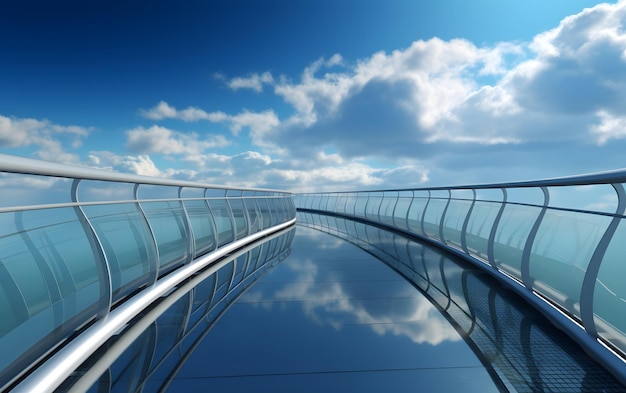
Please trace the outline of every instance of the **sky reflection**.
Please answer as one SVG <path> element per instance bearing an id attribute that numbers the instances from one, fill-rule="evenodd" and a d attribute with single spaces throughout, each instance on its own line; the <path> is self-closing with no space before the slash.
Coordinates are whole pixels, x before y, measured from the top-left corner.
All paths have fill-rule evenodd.
<path id="1" fill-rule="evenodd" d="M 346 325 L 367 325 L 376 334 L 408 337 L 414 343 L 436 345 L 444 341 L 458 341 L 462 338 L 434 306 L 403 278 L 371 256 L 349 243 L 335 238 L 319 239 L 319 232 L 299 227 L 294 251 L 285 267 L 279 272 L 284 283 L 268 285 L 269 281 L 263 280 L 242 297 L 241 302 L 252 302 L 264 307 L 270 307 L 275 303 L 299 301 L 303 314 L 313 322 L 340 330 Z"/>

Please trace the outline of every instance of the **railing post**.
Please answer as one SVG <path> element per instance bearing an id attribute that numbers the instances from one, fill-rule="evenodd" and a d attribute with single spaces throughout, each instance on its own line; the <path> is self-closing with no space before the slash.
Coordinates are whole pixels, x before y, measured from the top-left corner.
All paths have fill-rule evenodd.
<path id="1" fill-rule="evenodd" d="M 144 222 L 147 227 L 154 247 L 155 257 L 155 262 L 154 266 L 150 266 L 150 275 L 148 278 L 148 283 L 152 284 L 156 281 L 159 275 L 160 265 L 160 256 L 159 249 L 154 231 L 140 202 L 138 196 L 138 189 L 140 185 L 139 183 L 135 183 L 133 190 L 133 196 L 138 210 Z"/>
<path id="2" fill-rule="evenodd" d="M 506 188 L 502 187 L 501 190 L 503 194 L 503 198 L 498 212 L 492 226 L 488 242 L 488 260 L 490 264 L 493 268 L 497 269 L 497 265 L 495 259 L 494 246 L 496 233 L 506 205 L 507 201 L 507 193 Z"/>
<path id="3" fill-rule="evenodd" d="M 439 226 L 439 236 L 442 243 L 446 244 L 446 243 L 443 230 L 444 226 L 445 217 L 451 200 L 451 190 L 449 189 L 447 190 L 448 194 L 448 199 L 441 216 Z"/>
<path id="4" fill-rule="evenodd" d="M 208 188 L 205 188 L 203 193 L 204 199 L 204 201 L 206 205 L 210 215 L 210 220 L 212 221 L 213 225 L 213 232 L 214 242 L 216 249 L 219 245 L 219 235 L 216 221 L 215 220 L 214 214 L 212 211 L 207 195 Z M 261 221 L 262 219 L 262 213 L 260 213 L 261 215 Z"/>
<path id="5" fill-rule="evenodd" d="M 78 204 L 74 208 L 92 249 L 96 260 L 97 268 L 99 279 L 99 288 L 100 294 L 97 314 L 97 318 L 101 318 L 108 314 L 112 303 L 112 283 L 110 266 L 102 243 L 90 221 L 79 203 L 78 192 L 78 187 L 81 179 L 75 178 L 72 184 L 71 193 L 71 201 Z"/>
<path id="6" fill-rule="evenodd" d="M 415 192 L 413 189 L 411 192 L 411 199 L 407 208 L 406 217 L 405 215 L 406 228 L 410 231 L 411 229 L 409 221 L 409 217 L 411 209 L 415 196 Z"/>
<path id="7" fill-rule="evenodd" d="M 178 198 L 182 208 L 184 216 L 185 224 L 186 224 L 189 237 L 190 237 L 188 247 L 189 257 L 185 264 L 191 262 L 196 256 L 196 248 L 194 232 L 189 217 L 187 209 L 183 201 L 182 196 L 182 191 L 183 187 L 181 185 L 178 189 Z"/>
<path id="8" fill-rule="evenodd" d="M 533 283 L 531 282 L 529 262 L 533 244 L 539 228 L 547 210 L 550 198 L 548 188 L 542 185 L 541 189 L 544 195 L 544 201 L 542 209 L 529 233 L 522 253 L 521 270 L 521 278 L 524 285 L 527 289 L 532 289 Z"/>
<path id="9" fill-rule="evenodd" d="M 344 201 L 343 206 L 341 210 L 342 213 L 347 213 L 348 195 L 350 194 L 344 193 Z"/>
<path id="10" fill-rule="evenodd" d="M 470 217 L 476 202 L 476 189 L 472 188 L 473 197 L 472 202 L 469 209 L 467 213 L 462 227 L 461 236 L 461 245 L 463 250 L 468 254 L 470 254 L 469 250 L 468 249 L 466 236 L 467 232 L 467 228 L 469 223 Z"/>
<path id="11" fill-rule="evenodd" d="M 396 200 L 394 206 L 392 210 L 392 222 L 393 226 L 397 226 L 395 218 L 395 214 L 397 206 L 399 202 L 400 196 L 400 192 L 398 191 L 396 191 L 397 195 Z"/>
<path id="12" fill-rule="evenodd" d="M 598 333 L 595 324 L 593 306 L 595 290 L 595 286 L 602 261 L 608 247 L 623 216 L 626 209 L 626 195 L 622 183 L 613 183 L 612 185 L 616 192 L 618 197 L 618 204 L 614 216 L 598 244 L 591 258 L 584 277 L 581 290 L 580 306 L 581 318 L 583 325 L 588 334 L 597 337 Z"/>
<path id="13" fill-rule="evenodd" d="M 420 223 L 421 230 L 424 235 L 426 235 L 424 224 L 425 215 L 430 202 L 431 196 L 431 192 L 432 191 L 428 190 L 428 199 L 424 207 L 421 218 L 421 225 Z"/>
<path id="14" fill-rule="evenodd" d="M 227 189 L 224 189 L 224 199 L 229 212 L 229 218 L 231 222 L 232 231 L 233 235 L 233 241 L 237 241 L 237 231 L 236 222 L 234 216 L 233 210 L 229 200 L 228 191 Z"/>

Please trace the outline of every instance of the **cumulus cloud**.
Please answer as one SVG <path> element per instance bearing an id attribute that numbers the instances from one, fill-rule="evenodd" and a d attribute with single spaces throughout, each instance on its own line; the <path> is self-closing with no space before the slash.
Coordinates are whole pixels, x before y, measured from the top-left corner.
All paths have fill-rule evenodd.
<path id="1" fill-rule="evenodd" d="M 228 81 L 227 86 L 233 90 L 246 89 L 250 89 L 258 93 L 262 92 L 264 84 L 270 84 L 274 81 L 272 76 L 270 72 L 265 72 L 261 74 L 254 73 L 247 77 L 236 77 Z"/>
<path id="2" fill-rule="evenodd" d="M 503 77 L 510 61 L 517 61 L 524 53 L 524 48 L 518 44 L 504 43 L 487 48 L 479 48 L 465 40 L 446 41 L 435 38 L 425 41 L 416 41 L 408 48 L 390 53 L 380 52 L 348 66 L 340 55 L 334 55 L 328 60 L 320 58 L 304 69 L 299 81 L 293 81 L 284 76 L 278 78 L 268 75 L 265 83 L 273 85 L 274 93 L 295 109 L 292 115 L 282 119 L 274 118 L 271 127 L 267 127 L 252 141 L 258 146 L 276 151 L 287 150 L 298 156 L 315 154 L 324 146 L 332 146 L 345 157 L 414 157 L 425 149 L 425 145 L 439 141 L 490 144 L 518 142 L 518 135 L 495 135 L 491 129 L 467 129 L 449 124 L 463 124 L 463 120 L 458 118 L 455 111 L 471 99 L 477 100 L 482 111 L 488 114 L 507 114 L 520 112 L 513 96 L 501 88 L 486 89 L 482 90 L 476 79 L 485 76 Z"/>
<path id="3" fill-rule="evenodd" d="M 152 120 L 173 119 L 178 119 L 187 122 L 192 122 L 202 120 L 206 120 L 216 122 L 223 121 L 227 116 L 222 112 L 214 112 L 210 113 L 198 108 L 190 106 L 182 110 L 178 110 L 164 101 L 160 101 L 156 106 L 147 110 L 143 109 L 140 110 L 140 114 L 144 117 Z"/>
<path id="4" fill-rule="evenodd" d="M 216 183 L 300 190 L 377 188 L 422 186 L 425 182 L 442 184 L 524 179 L 545 175 L 546 168 L 551 169 L 549 176 L 601 170 L 623 166 L 621 155 L 626 137 L 626 38 L 626 0 L 613 4 L 602 4 L 564 19 L 556 28 L 537 35 L 531 42 L 506 42 L 481 46 L 463 39 L 445 40 L 437 38 L 415 41 L 408 47 L 388 52 L 378 52 L 361 59 L 345 60 L 340 54 L 312 61 L 296 78 L 267 71 L 221 79 L 226 87 L 234 91 L 250 90 L 265 95 L 257 108 L 225 112 L 222 108 L 176 107 L 164 100 L 138 113 L 157 124 L 138 127 L 126 131 L 127 154 L 118 153 L 115 160 L 98 155 L 104 166 L 140 173 L 189 178 Z M 0 117 L 0 147 L 32 149 L 37 157 L 67 162 L 80 162 L 74 152 L 93 130 L 84 127 L 57 125 L 46 120 Z M 232 138 L 206 133 L 176 131 L 157 123 L 163 120 L 216 123 L 231 131 Z M 268 93 L 283 101 L 288 109 L 266 107 Z M 597 158 L 584 161 L 579 158 L 592 155 Z"/>
<path id="5" fill-rule="evenodd" d="M 412 160 L 415 168 L 427 166 L 432 174 L 468 172 L 483 167 L 498 167 L 505 161 L 525 178 L 549 166 L 557 173 L 606 169 L 622 165 L 614 154 L 608 154 L 607 141 L 615 142 L 626 138 L 626 34 L 622 26 L 626 23 L 626 0 L 613 4 L 601 4 L 566 18 L 552 30 L 539 34 L 530 43 L 506 42 L 482 47 L 463 39 L 443 40 L 436 38 L 415 41 L 407 48 L 389 52 L 380 52 L 352 63 L 345 62 L 338 54 L 330 59 L 318 59 L 305 68 L 298 80 L 267 74 L 262 84 L 257 73 L 245 79 L 252 89 L 271 85 L 275 94 L 294 109 L 292 113 L 277 119 L 254 140 L 255 145 L 294 160 L 318 160 L 319 152 L 331 147 L 344 162 L 341 170 L 322 165 L 312 170 L 297 168 L 277 174 L 287 181 L 293 178 L 330 181 L 341 178 L 358 186 L 380 184 L 371 174 L 376 170 L 356 171 L 359 163 L 381 159 L 393 161 L 401 168 L 401 160 Z M 583 167 L 579 158 L 585 155 L 601 156 L 592 169 Z M 224 80 L 227 85 L 242 83 L 243 79 Z M 466 159 L 462 166 L 453 154 Z"/>
<path id="6" fill-rule="evenodd" d="M 116 153 L 108 151 L 91 151 L 88 156 L 88 161 L 86 164 L 92 167 L 105 170 L 149 176 L 157 177 L 174 178 L 185 180 L 194 180 L 197 174 L 195 170 L 171 168 L 162 168 L 161 170 L 148 154 L 132 155 L 120 155 Z"/>
<path id="7" fill-rule="evenodd" d="M 250 129 L 251 137 L 260 145 L 262 145 L 263 135 L 280 123 L 278 117 L 273 110 L 268 110 L 260 112 L 256 112 L 244 110 L 235 115 L 228 115 L 222 111 L 207 112 L 199 108 L 193 107 L 189 107 L 183 110 L 179 110 L 164 101 L 160 101 L 155 107 L 147 110 L 140 110 L 141 115 L 151 120 L 175 119 L 182 120 L 186 122 L 193 122 L 203 120 L 209 121 L 215 123 L 226 123 L 234 135 L 238 135 L 243 128 Z"/>
<path id="8" fill-rule="evenodd" d="M 127 131 L 127 139 L 126 146 L 132 151 L 142 153 L 156 153 L 168 155 L 172 154 L 183 155 L 197 155 L 210 148 L 221 147 L 228 145 L 228 141 L 222 135 L 212 135 L 202 139 L 195 133 L 185 133 L 174 131 L 164 127 L 154 125 L 148 128 L 138 127 Z"/>
<path id="9" fill-rule="evenodd" d="M 80 146 L 85 138 L 94 130 L 88 127 L 82 127 L 74 125 L 66 126 L 53 123 L 47 120 L 40 120 L 29 118 L 22 118 L 8 117 L 0 115 L 0 148 L 35 148 L 35 155 L 39 158 L 45 160 L 71 163 L 75 163 L 79 161 L 79 157 L 75 154 L 67 152 L 68 149 L 74 149 Z"/>
<path id="10" fill-rule="evenodd" d="M 626 116 L 616 116 L 606 111 L 599 111 L 597 115 L 599 122 L 590 126 L 590 131 L 595 137 L 598 144 L 602 145 L 611 139 L 622 139 L 626 138 Z"/>

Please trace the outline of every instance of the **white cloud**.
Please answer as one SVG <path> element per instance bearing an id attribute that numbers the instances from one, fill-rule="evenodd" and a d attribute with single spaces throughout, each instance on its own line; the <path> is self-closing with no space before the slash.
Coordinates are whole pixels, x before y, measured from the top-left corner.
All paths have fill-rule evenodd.
<path id="1" fill-rule="evenodd" d="M 174 119 L 178 119 L 187 122 L 193 122 L 203 120 L 209 121 L 215 123 L 226 123 L 234 135 L 238 135 L 242 129 L 249 129 L 253 140 L 261 147 L 263 144 L 263 137 L 266 133 L 279 125 L 280 121 L 273 110 L 268 110 L 260 112 L 256 112 L 244 110 L 235 115 L 228 115 L 220 111 L 210 113 L 195 107 L 189 107 L 183 110 L 178 110 L 163 100 L 154 107 L 148 110 L 140 110 L 141 115 L 151 120 Z"/>
<path id="2" fill-rule="evenodd" d="M 193 180 L 197 173 L 197 171 L 186 169 L 179 169 L 171 168 L 159 169 L 150 156 L 146 154 L 138 155 L 121 155 L 108 151 L 91 151 L 88 156 L 88 160 L 87 165 L 97 168 L 112 171 L 157 177 L 172 178 L 176 178 L 184 180 Z"/>
<path id="3" fill-rule="evenodd" d="M 258 93 L 262 92 L 264 84 L 271 84 L 274 80 L 270 72 L 265 72 L 261 74 L 254 73 L 247 77 L 236 77 L 227 82 L 228 87 L 235 91 L 241 89 L 250 89 Z"/>
<path id="4" fill-rule="evenodd" d="M 330 60 L 318 59 L 305 68 L 299 80 L 292 80 L 284 76 L 268 78 L 266 84 L 273 86 L 275 94 L 294 109 L 294 113 L 270 126 L 255 143 L 261 147 L 295 161 L 311 160 L 319 163 L 313 170 L 296 168 L 275 174 L 287 181 L 297 178 L 305 183 L 323 180 L 330 184 L 341 179 L 359 186 L 380 184 L 374 168 L 365 169 L 354 164 L 382 158 L 399 164 L 409 158 L 419 167 L 428 167 L 431 174 L 457 173 L 457 177 L 450 179 L 458 183 L 457 178 L 469 179 L 468 174 L 489 167 L 495 168 L 487 174 L 499 174 L 503 159 L 526 179 L 535 171 L 550 169 L 556 174 L 580 170 L 580 155 L 600 156 L 587 171 L 621 165 L 614 155 L 598 152 L 608 142 L 626 138 L 626 33 L 622 26 L 626 24 L 626 0 L 615 4 L 602 4 L 565 19 L 556 28 L 538 35 L 529 43 L 504 42 L 489 46 L 478 46 L 466 40 L 418 40 L 407 48 L 386 53 L 381 51 L 350 65 L 337 55 Z M 324 165 L 320 154 L 330 147 L 338 159 L 336 167 Z"/>
<path id="5" fill-rule="evenodd" d="M 605 111 L 600 111 L 596 114 L 599 119 L 599 123 L 590 126 L 590 132 L 596 138 L 596 142 L 601 145 L 612 139 L 622 139 L 626 138 L 626 116 L 617 117 Z"/>
<path id="6" fill-rule="evenodd" d="M 130 129 L 126 132 L 128 153 L 126 163 L 114 166 L 137 172 L 186 177 L 218 183 L 306 190 L 421 186 L 425 182 L 462 183 L 533 178 L 534 174 L 549 176 L 593 171 L 623 166 L 622 153 L 626 137 L 626 36 L 626 0 L 613 4 L 602 4 L 564 19 L 557 27 L 541 34 L 528 43 L 505 42 L 483 47 L 462 39 L 446 40 L 436 38 L 416 41 L 408 47 L 390 52 L 379 52 L 362 59 L 346 61 L 338 54 L 311 62 L 297 78 L 263 71 L 229 79 L 219 76 L 228 88 L 273 94 L 292 110 L 266 108 L 266 96 L 259 106 L 266 109 L 242 109 L 231 113 L 192 106 L 179 109 L 163 100 L 139 114 L 154 121 L 174 119 L 186 122 L 204 121 L 221 125 L 233 134 L 233 143 L 223 136 L 172 130 L 159 124 Z M 45 120 L 0 117 L 0 147 L 30 149 L 38 157 L 67 162 L 80 162 L 76 150 L 90 133 L 90 128 L 58 125 Z M 237 154 L 231 148 L 235 145 L 245 152 Z M 587 155 L 595 159 L 580 160 Z"/>
<path id="7" fill-rule="evenodd" d="M 0 115 L 0 148 L 35 148 L 35 155 L 39 158 L 45 160 L 69 163 L 78 163 L 79 157 L 75 154 L 67 152 L 66 149 L 75 149 L 82 144 L 82 140 L 88 136 L 93 129 L 89 128 L 72 125 L 68 126 L 59 125 L 46 120 L 40 120 L 29 118 L 22 118 L 8 117 Z"/>
<path id="8" fill-rule="evenodd" d="M 138 127 L 127 131 L 127 140 L 126 145 L 131 151 L 142 153 L 155 153 L 168 155 L 172 154 L 183 155 L 197 155 L 211 148 L 228 146 L 228 142 L 222 135 L 210 135 L 202 140 L 197 133 L 185 133 L 174 131 L 164 127 L 154 125 L 149 128 Z"/>
<path id="9" fill-rule="evenodd" d="M 190 106 L 182 110 L 178 110 L 164 101 L 160 101 L 156 106 L 147 110 L 141 108 L 140 113 L 142 116 L 152 120 L 173 119 L 178 119 L 187 122 L 192 122 L 202 120 L 206 120 L 214 122 L 218 122 L 222 121 L 227 117 L 224 113 L 219 111 L 210 113 L 198 108 Z"/>

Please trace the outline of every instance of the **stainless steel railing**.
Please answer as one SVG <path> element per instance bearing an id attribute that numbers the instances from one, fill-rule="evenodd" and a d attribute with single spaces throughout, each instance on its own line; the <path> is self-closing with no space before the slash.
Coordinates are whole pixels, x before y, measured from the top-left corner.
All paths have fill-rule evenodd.
<path id="1" fill-rule="evenodd" d="M 626 180 L 626 170 L 566 178 L 524 182 L 467 186 L 351 192 L 336 192 L 299 194 L 294 197 L 298 210 L 322 211 L 374 222 L 421 238 L 445 248 L 477 264 L 511 287 L 541 310 L 616 374 L 626 375 L 626 287 L 623 283 L 626 276 L 626 223 L 625 219 L 626 197 L 623 184 Z"/>
<path id="2" fill-rule="evenodd" d="M 494 381 L 504 391 L 520 392 L 525 391 L 542 392 L 563 390 L 566 383 L 569 391 L 600 391 L 623 390 L 623 386 L 598 364 L 589 361 L 587 356 L 548 323 L 537 316 L 530 306 L 520 301 L 504 286 L 497 285 L 480 271 L 434 247 L 428 247 L 406 236 L 346 218 L 315 213 L 299 212 L 297 216 L 298 226 L 310 227 L 345 240 L 366 251 L 392 268 L 409 282 L 431 302 L 468 344 Z M 425 317 L 421 322 L 427 326 L 428 322 Z"/>
<path id="3" fill-rule="evenodd" d="M 188 277 L 226 253 L 294 223 L 296 211 L 289 193 L 273 190 L 214 186 L 200 183 L 131 175 L 45 162 L 0 154 L 0 184 L 2 188 L 0 203 L 0 335 L 0 390 L 16 382 L 31 370 L 34 365 L 66 344 L 76 332 L 103 326 L 114 318 L 110 315 L 117 310 L 126 309 L 124 316 L 115 323 L 120 324 Z M 108 332 L 115 331 L 110 324 Z"/>

